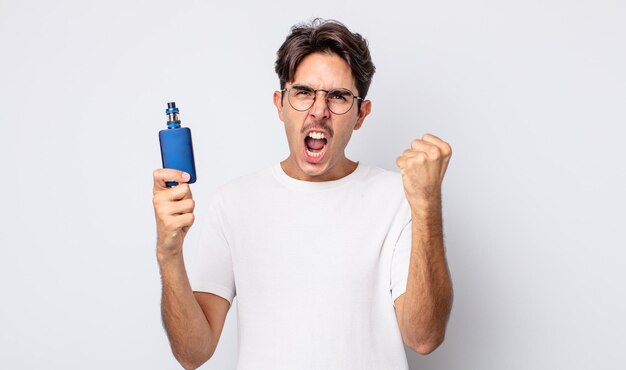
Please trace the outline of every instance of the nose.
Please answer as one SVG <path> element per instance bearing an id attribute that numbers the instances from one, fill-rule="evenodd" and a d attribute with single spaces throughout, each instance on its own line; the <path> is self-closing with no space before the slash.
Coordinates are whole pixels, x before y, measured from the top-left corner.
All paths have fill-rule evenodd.
<path id="1" fill-rule="evenodd" d="M 310 109 L 309 114 L 318 119 L 326 119 L 330 117 L 330 112 L 326 100 L 326 92 L 322 90 L 320 91 L 316 91 L 316 98 L 313 105 Z"/>

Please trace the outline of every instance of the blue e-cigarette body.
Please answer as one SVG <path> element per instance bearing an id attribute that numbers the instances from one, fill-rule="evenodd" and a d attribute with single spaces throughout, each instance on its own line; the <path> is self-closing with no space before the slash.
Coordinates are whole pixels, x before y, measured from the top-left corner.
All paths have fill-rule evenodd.
<path id="1" fill-rule="evenodd" d="M 181 127 L 179 116 L 179 111 L 174 102 L 168 102 L 168 106 L 166 113 L 168 117 L 167 128 L 159 132 L 159 137 L 162 161 L 163 168 L 171 168 L 186 172 L 190 175 L 190 179 L 187 183 L 194 183 L 196 180 L 196 175 L 191 134 L 191 130 L 186 127 Z M 166 186 L 177 186 L 178 182 L 166 182 Z"/>

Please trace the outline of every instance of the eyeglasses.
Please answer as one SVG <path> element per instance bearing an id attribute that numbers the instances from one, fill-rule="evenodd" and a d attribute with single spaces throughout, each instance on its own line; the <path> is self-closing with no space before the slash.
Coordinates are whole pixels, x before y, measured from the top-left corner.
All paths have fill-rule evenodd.
<path id="1" fill-rule="evenodd" d="M 326 93 L 325 101 L 328 108 L 331 112 L 337 115 L 341 115 L 347 113 L 353 106 L 355 99 L 364 100 L 362 97 L 356 96 L 349 90 L 344 88 L 336 88 L 331 90 L 315 89 L 305 85 L 294 85 L 288 89 L 282 89 L 281 92 L 287 92 L 288 100 L 293 109 L 300 111 L 306 111 L 310 109 L 316 100 L 318 90 Z"/>

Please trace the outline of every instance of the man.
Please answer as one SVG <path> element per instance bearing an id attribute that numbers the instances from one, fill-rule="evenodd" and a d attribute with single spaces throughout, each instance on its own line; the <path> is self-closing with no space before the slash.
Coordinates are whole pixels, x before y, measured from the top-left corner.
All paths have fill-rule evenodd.
<path id="1" fill-rule="evenodd" d="M 348 160 L 344 152 L 353 131 L 360 128 L 371 109 L 371 102 L 365 98 L 375 69 L 365 40 L 336 21 L 317 21 L 294 27 L 278 52 L 276 64 L 281 90 L 274 92 L 274 102 L 286 133 L 290 150 L 289 158 L 267 169 L 237 179 L 220 188 L 209 207 L 205 237 L 188 275 L 182 256 L 183 239 L 194 221 L 194 204 L 185 173 L 167 168 L 154 171 L 154 203 L 158 235 L 157 252 L 163 283 L 162 316 L 175 358 L 187 369 L 196 368 L 209 359 L 215 351 L 232 298 L 238 296 L 239 353 L 238 369 L 408 369 L 403 343 L 420 354 L 431 353 L 443 340 L 452 302 L 452 291 L 443 243 L 441 207 L 441 185 L 451 154 L 450 145 L 427 133 L 396 159 L 400 174 Z M 179 181 L 178 187 L 166 188 L 165 181 Z"/>

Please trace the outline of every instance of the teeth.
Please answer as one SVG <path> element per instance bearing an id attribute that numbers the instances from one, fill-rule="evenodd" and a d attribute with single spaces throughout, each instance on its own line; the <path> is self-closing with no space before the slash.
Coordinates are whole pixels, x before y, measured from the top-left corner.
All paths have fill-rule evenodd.
<path id="1" fill-rule="evenodd" d="M 316 152 L 317 153 L 312 152 L 307 149 L 307 151 L 306 149 L 308 155 L 312 157 L 319 157 L 322 153 L 322 151 Z"/>
<path id="2" fill-rule="evenodd" d="M 308 135 L 308 137 L 310 137 L 314 139 L 325 139 L 325 137 L 324 133 L 318 132 L 310 132 Z"/>

